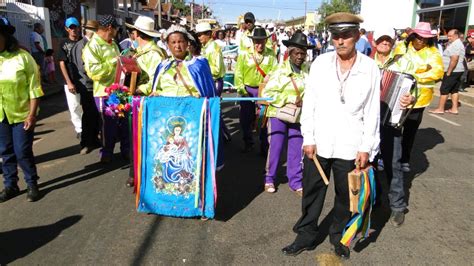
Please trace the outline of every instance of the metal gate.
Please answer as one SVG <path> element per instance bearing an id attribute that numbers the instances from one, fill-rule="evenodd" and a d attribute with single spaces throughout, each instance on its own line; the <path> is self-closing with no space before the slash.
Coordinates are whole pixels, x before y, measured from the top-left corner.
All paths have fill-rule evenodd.
<path id="1" fill-rule="evenodd" d="M 49 48 L 52 46 L 51 39 L 51 34 L 49 16 L 49 12 L 47 8 L 34 6 L 31 0 L 16 1 L 10 0 L 0 0 L 0 15 L 8 18 L 11 24 L 16 27 L 15 36 L 23 47 L 31 51 L 30 38 L 30 34 L 33 30 L 33 25 L 36 23 L 41 23 L 44 27 L 45 31 L 44 34 Z"/>

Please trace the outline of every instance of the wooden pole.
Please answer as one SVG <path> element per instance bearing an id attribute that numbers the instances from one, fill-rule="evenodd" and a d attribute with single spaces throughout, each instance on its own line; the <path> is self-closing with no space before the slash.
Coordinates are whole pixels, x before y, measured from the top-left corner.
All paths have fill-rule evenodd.
<path id="1" fill-rule="evenodd" d="M 322 168 L 316 156 L 316 154 L 313 155 L 313 160 L 318 170 L 318 171 L 321 176 L 323 180 L 326 185 L 329 185 L 329 181 Z"/>

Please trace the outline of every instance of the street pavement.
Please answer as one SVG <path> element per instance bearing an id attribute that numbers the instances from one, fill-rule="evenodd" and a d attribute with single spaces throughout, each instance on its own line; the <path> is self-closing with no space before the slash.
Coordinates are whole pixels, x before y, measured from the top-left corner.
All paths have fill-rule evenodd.
<path id="1" fill-rule="evenodd" d="M 37 126 L 34 147 L 40 179 L 39 183 L 43 196 L 40 201 L 33 203 L 27 202 L 25 193 L 0 205 L 0 264 L 25 265 L 233 265 L 336 265 L 340 263 L 351 265 L 447 265 L 471 265 L 474 252 L 473 211 L 474 109 L 466 105 L 461 106 L 459 115 L 431 115 L 426 112 L 413 149 L 411 173 L 406 174 L 409 208 L 405 223 L 401 228 L 395 228 L 388 222 L 389 214 L 386 196 L 379 197 L 382 206 L 375 211 L 371 237 L 353 245 L 350 260 L 341 262 L 333 254 L 333 249 L 328 240 L 327 231 L 332 218 L 331 209 L 333 204 L 334 188 L 330 185 L 321 219 L 320 245 L 313 251 L 305 252 L 296 257 L 283 256 L 280 249 L 294 241 L 293 226 L 301 212 L 301 199 L 286 185 L 285 168 L 281 169 L 277 194 L 263 193 L 263 175 L 265 160 L 257 151 L 247 154 L 240 154 L 241 142 L 238 127 L 238 104 L 226 103 L 223 107 L 226 123 L 234 134 L 232 142 L 225 144 L 226 167 L 218 176 L 217 219 L 207 221 L 166 217 L 135 212 L 135 195 L 125 186 L 128 170 L 116 146 L 116 155 L 112 163 L 106 166 L 98 164 L 98 150 L 86 155 L 79 155 L 78 141 L 75 136 L 63 94 L 56 94 L 43 100 L 41 104 L 41 116 Z M 382 174 L 379 178 L 386 189 L 386 181 Z M 26 189 L 22 179 L 19 186 Z"/>

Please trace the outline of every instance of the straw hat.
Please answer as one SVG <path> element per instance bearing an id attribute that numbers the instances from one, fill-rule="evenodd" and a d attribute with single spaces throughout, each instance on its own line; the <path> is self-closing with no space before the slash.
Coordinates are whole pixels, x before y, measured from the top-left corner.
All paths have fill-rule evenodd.
<path id="1" fill-rule="evenodd" d="M 201 22 L 196 25 L 196 33 L 201 33 L 205 32 L 212 31 L 210 23 L 206 22 Z"/>
<path id="2" fill-rule="evenodd" d="M 83 28 L 88 29 L 95 31 L 98 29 L 99 25 L 97 21 L 95 20 L 88 20 L 83 26 Z"/>
<path id="3" fill-rule="evenodd" d="M 125 22 L 126 27 L 134 29 L 152 37 L 159 37 L 161 34 L 157 31 L 154 29 L 155 25 L 155 23 L 153 19 L 149 17 L 145 16 L 139 16 L 133 25 L 126 23 Z"/>

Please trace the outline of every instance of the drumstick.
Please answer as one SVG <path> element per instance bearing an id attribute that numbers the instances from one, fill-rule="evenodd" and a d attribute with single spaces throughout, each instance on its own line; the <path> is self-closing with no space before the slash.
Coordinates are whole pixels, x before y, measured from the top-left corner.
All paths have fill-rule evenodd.
<path id="1" fill-rule="evenodd" d="M 316 159 L 316 154 L 313 155 L 313 160 L 325 184 L 328 185 L 329 183 L 328 179 L 325 174 L 317 158 Z"/>

